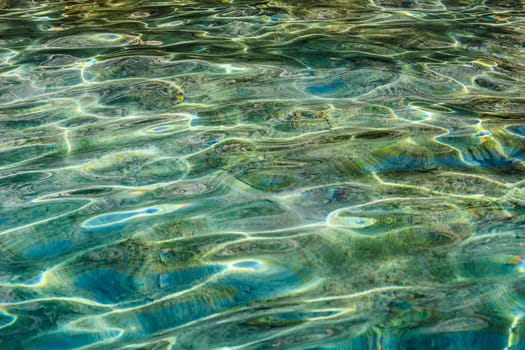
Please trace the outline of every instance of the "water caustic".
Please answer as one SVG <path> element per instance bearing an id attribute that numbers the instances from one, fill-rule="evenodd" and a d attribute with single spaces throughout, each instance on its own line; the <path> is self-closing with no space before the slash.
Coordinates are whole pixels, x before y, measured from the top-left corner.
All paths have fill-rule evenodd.
<path id="1" fill-rule="evenodd" d="M 521 1 L 473 0 L 410 0 L 302 1 L 300 5 L 284 1 L 48 1 L 0 0 L 0 349 L 384 349 L 525 349 L 525 4 Z"/>

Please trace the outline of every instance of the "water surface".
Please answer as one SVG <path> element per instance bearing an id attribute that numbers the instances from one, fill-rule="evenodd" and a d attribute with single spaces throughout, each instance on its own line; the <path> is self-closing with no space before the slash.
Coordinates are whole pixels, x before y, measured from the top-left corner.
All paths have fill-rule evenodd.
<path id="1" fill-rule="evenodd" d="M 525 3 L 515 0 L 229 1 L 48 1 L 0 0 L 0 349 L 224 349 L 525 349 Z"/>

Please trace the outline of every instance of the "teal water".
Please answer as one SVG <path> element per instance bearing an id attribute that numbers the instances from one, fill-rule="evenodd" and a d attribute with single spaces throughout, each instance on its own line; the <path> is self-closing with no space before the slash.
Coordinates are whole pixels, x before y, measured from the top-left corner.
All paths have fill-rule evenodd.
<path id="1" fill-rule="evenodd" d="M 520 0 L 463 0 L 175 1 L 58 1 L 0 0 L 0 349 L 194 349 L 315 349 L 412 350 L 445 349 L 525 350 L 525 3 Z"/>

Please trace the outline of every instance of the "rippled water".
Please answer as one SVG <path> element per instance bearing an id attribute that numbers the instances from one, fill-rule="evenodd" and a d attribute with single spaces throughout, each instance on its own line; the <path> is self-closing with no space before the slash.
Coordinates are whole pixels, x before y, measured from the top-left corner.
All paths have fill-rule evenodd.
<path id="1" fill-rule="evenodd" d="M 525 349 L 525 3 L 520 0 L 474 0 L 166 1 L 54 1 L 0 0 L 0 343 L 0 349 L 452 349 Z"/>

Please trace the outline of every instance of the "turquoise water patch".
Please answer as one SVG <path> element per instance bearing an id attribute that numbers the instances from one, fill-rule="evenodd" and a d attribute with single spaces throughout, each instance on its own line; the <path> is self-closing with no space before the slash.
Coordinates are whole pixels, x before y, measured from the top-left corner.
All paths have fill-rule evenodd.
<path id="1" fill-rule="evenodd" d="M 371 92 L 376 88 L 392 82 L 396 77 L 395 73 L 379 70 L 362 70 L 343 72 L 336 76 L 328 76 L 325 78 L 308 79 L 304 81 L 300 81 L 296 84 L 299 89 L 303 90 L 309 94 L 325 98 L 347 98 L 356 97 Z"/>
<path id="2" fill-rule="evenodd" d="M 79 288 L 83 289 L 85 293 L 93 295 L 96 301 L 103 303 L 136 303 L 145 297 L 156 298 L 171 294 L 188 290 L 195 285 L 202 282 L 225 269 L 223 266 L 213 266 L 196 267 L 178 271 L 155 274 L 147 274 L 134 276 L 107 269 L 101 269 L 94 271 L 90 271 L 75 278 L 74 285 Z"/>
<path id="3" fill-rule="evenodd" d="M 16 316 L 8 313 L 2 312 L 0 312 L 0 329 L 8 327 L 11 325 L 16 322 L 17 318 Z"/>
<path id="4" fill-rule="evenodd" d="M 55 256 L 63 254 L 68 251 L 69 251 L 73 244 L 71 241 L 53 241 L 55 242 L 50 242 L 46 244 L 42 244 L 33 246 L 25 250 L 25 256 L 32 258 L 44 257 L 51 256 Z"/>
<path id="5" fill-rule="evenodd" d="M 36 349 L 63 350 L 70 349 L 74 347 L 83 346 L 95 343 L 101 343 L 118 337 L 122 334 L 118 331 L 115 330 L 101 333 L 84 331 L 86 332 L 57 332 L 53 334 L 43 336 L 36 339 L 31 346 Z"/>
<path id="6" fill-rule="evenodd" d="M 517 135 L 521 137 L 525 137 L 525 125 L 512 125 L 506 128 L 510 133 Z"/>

